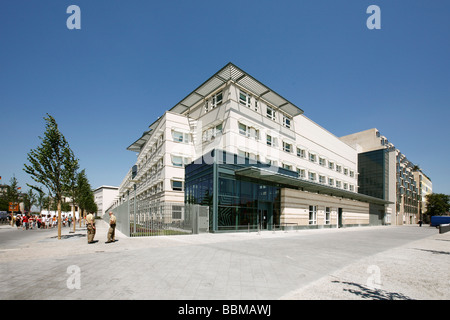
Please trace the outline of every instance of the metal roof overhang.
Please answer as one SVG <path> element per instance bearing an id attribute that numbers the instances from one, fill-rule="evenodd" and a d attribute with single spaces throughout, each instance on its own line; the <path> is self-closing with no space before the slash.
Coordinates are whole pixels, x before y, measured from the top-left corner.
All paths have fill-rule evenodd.
<path id="1" fill-rule="evenodd" d="M 303 114 L 303 110 L 293 104 L 239 68 L 230 62 L 182 100 L 169 110 L 172 112 L 182 114 L 197 104 L 229 81 L 232 81 L 248 91 L 257 97 L 265 100 L 280 111 L 281 111 L 292 117 Z M 149 131 L 144 132 L 144 134 L 126 149 L 132 151 L 139 152 L 141 148 L 149 138 L 149 134 L 159 119 L 149 126 Z"/>
<path id="2" fill-rule="evenodd" d="M 144 134 L 126 149 L 135 152 L 139 152 L 141 147 L 149 140 L 150 136 L 148 133 L 151 131 L 147 131 L 143 133 Z"/>
<path id="3" fill-rule="evenodd" d="M 300 188 L 305 191 L 313 192 L 355 200 L 377 204 L 392 204 L 392 202 L 362 194 L 357 193 L 335 188 L 290 176 L 266 169 L 254 167 L 246 167 L 235 171 L 236 175 L 270 182 L 287 186 L 298 188 Z"/>
<path id="4" fill-rule="evenodd" d="M 300 114 L 303 114 L 303 110 L 293 104 L 251 76 L 233 64 L 229 63 L 196 89 L 172 108 L 170 111 L 177 113 L 183 113 L 198 103 L 211 93 L 218 89 L 229 81 L 231 81 L 246 89 L 257 97 L 264 99 L 279 110 L 293 117 Z"/>

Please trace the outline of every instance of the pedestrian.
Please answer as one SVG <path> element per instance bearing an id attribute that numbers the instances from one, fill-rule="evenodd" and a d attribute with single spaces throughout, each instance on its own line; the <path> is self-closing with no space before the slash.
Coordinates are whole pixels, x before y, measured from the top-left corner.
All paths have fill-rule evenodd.
<path id="1" fill-rule="evenodd" d="M 110 218 L 109 223 L 110 227 L 108 231 L 107 238 L 107 243 L 115 242 L 115 235 L 116 219 L 115 215 L 110 210 L 109 214 Z"/>
<path id="2" fill-rule="evenodd" d="M 20 215 L 16 215 L 15 218 L 15 222 L 18 230 L 19 230 L 21 223 L 21 219 Z"/>
<path id="3" fill-rule="evenodd" d="M 26 213 L 23 217 L 22 222 L 22 230 L 28 230 L 28 217 Z"/>
<path id="4" fill-rule="evenodd" d="M 96 230 L 95 225 L 94 217 L 92 213 L 89 213 L 86 217 L 87 232 L 88 244 L 93 243 L 94 243 L 94 238 Z"/>
<path id="5" fill-rule="evenodd" d="M 67 220 L 69 228 L 70 228 L 72 220 L 72 216 L 70 215 L 69 215 Z"/>
<path id="6" fill-rule="evenodd" d="M 423 221 L 421 220 L 419 220 L 419 226 L 422 227 Z"/>

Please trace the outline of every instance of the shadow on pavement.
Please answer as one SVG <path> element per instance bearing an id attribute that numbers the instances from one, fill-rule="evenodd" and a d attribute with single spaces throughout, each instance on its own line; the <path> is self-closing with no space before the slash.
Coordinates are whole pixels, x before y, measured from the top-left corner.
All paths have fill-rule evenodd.
<path id="1" fill-rule="evenodd" d="M 383 290 L 370 288 L 353 282 L 333 281 L 331 283 L 339 283 L 354 287 L 352 288 L 344 288 L 343 290 L 358 296 L 365 299 L 378 300 L 413 300 L 413 299 L 400 293 L 390 292 Z"/>

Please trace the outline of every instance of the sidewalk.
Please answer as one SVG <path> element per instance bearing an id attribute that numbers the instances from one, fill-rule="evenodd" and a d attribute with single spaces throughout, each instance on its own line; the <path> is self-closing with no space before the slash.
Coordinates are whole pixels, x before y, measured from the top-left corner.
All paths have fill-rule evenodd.
<path id="1" fill-rule="evenodd" d="M 371 227 L 290 231 L 251 233 L 234 233 L 128 238 L 116 230 L 116 243 L 106 243 L 108 226 L 104 220 L 96 220 L 96 243 L 87 245 L 86 228 L 81 228 L 70 234 L 68 228 L 63 228 L 62 240 L 47 234 L 34 241 L 10 250 L 0 250 L 0 299 L 121 299 L 218 300 L 333 299 L 450 299 L 450 277 L 448 270 L 450 259 L 450 232 L 441 235 L 435 228 L 413 226 L 395 227 Z M 79 288 L 72 288 L 78 278 Z"/>

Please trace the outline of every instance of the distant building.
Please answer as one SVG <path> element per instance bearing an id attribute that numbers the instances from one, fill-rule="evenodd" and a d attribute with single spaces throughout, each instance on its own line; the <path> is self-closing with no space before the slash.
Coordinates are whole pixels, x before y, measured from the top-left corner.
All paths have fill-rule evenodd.
<path id="1" fill-rule="evenodd" d="M 97 214 L 97 216 L 103 216 L 114 201 L 118 195 L 118 189 L 120 188 L 113 186 L 103 186 L 96 188 L 94 191 L 94 201 L 97 205 L 98 209 Z"/>
<path id="2" fill-rule="evenodd" d="M 427 210 L 427 204 L 426 197 L 428 194 L 432 194 L 432 182 L 430 178 L 425 174 L 424 174 L 420 168 L 416 167 L 413 173 L 414 175 L 415 180 L 418 187 L 419 205 L 418 211 L 419 215 L 419 218 L 423 220 L 423 215 Z"/>
<path id="3" fill-rule="evenodd" d="M 358 192 L 364 194 L 393 202 L 387 206 L 386 223 L 395 225 L 410 224 L 417 223 L 420 218 L 420 202 L 422 201 L 419 196 L 420 174 L 415 174 L 417 167 L 402 154 L 386 137 L 381 135 L 375 128 L 348 135 L 340 138 L 340 139 L 356 149 L 358 153 Z"/>

